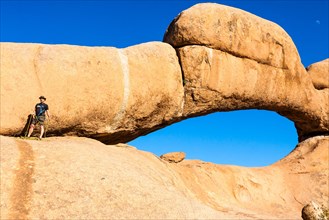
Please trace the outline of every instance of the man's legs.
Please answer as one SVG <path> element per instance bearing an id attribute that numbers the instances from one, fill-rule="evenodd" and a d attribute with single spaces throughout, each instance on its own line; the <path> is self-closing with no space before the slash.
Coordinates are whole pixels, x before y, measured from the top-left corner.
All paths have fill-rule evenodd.
<path id="1" fill-rule="evenodd" d="M 31 125 L 28 133 L 28 137 L 30 137 L 34 129 L 34 126 L 36 125 L 32 124 Z"/>
<path id="2" fill-rule="evenodd" d="M 40 133 L 40 138 L 39 136 L 40 140 L 43 136 L 44 132 L 44 125 L 40 125 L 41 130 Z"/>

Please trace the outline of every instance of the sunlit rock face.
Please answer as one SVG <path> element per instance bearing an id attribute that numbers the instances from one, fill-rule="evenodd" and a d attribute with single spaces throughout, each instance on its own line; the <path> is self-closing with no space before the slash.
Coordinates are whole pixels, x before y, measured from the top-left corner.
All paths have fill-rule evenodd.
<path id="1" fill-rule="evenodd" d="M 276 24 L 241 10 L 217 4 L 208 3 L 196 5 L 180 13 L 170 25 L 165 33 L 164 40 L 175 47 L 179 57 L 184 78 L 185 99 L 184 116 L 197 115 L 217 111 L 225 111 L 251 108 L 272 110 L 294 121 L 299 135 L 300 140 L 319 134 L 328 134 L 329 126 L 328 117 L 329 111 L 328 100 L 329 90 L 319 90 L 313 86 L 312 79 L 320 75 L 320 82 L 315 82 L 315 86 L 321 83 L 321 87 L 326 87 L 325 83 L 328 75 L 327 61 L 316 65 L 313 77 L 307 72 L 301 63 L 299 55 L 293 42 L 286 32 Z"/>
<path id="2" fill-rule="evenodd" d="M 329 87 L 329 59 L 325 59 L 325 60 L 315 63 L 306 68 L 311 77 L 314 87 L 319 90 L 328 89 Z"/>
<path id="3" fill-rule="evenodd" d="M 40 95 L 46 95 L 52 117 L 48 127 L 48 135 L 59 135 L 67 134 L 92 137 L 109 144 L 129 141 L 139 136 L 187 118 L 207 114 L 212 112 L 245 109 L 262 109 L 274 111 L 294 121 L 300 141 L 312 136 L 328 134 L 329 126 L 329 110 L 326 65 L 327 61 L 311 66 L 308 73 L 301 63 L 296 47 L 286 32 L 276 24 L 241 10 L 217 4 L 207 3 L 196 5 L 182 12 L 169 26 L 164 37 L 164 42 L 152 42 L 121 49 L 106 47 L 84 47 L 80 46 L 1 43 L 1 104 L 1 122 L 0 133 L 10 135 L 18 133 L 23 126 L 28 114 L 33 112 L 34 105 Z"/>
<path id="4" fill-rule="evenodd" d="M 329 179 L 328 175 L 329 137 L 313 137 L 301 142 L 290 155 L 272 165 L 266 167 L 252 168 L 216 164 L 195 160 L 184 160 L 178 163 L 167 162 L 151 153 L 120 145 L 106 145 L 96 140 L 79 137 L 50 137 L 43 141 L 29 140 L 0 136 L 1 190 L 0 219 L 109 219 L 196 219 L 300 219 L 302 208 L 312 200 L 327 205 L 329 197 Z"/>
<path id="5" fill-rule="evenodd" d="M 162 42 L 153 42 L 122 49 L 103 47 L 88 47 L 60 45 L 1 43 L 1 134 L 12 135 L 19 133 L 29 113 L 33 112 L 34 105 L 40 95 L 46 95 L 52 117 L 48 124 L 48 135 L 75 135 L 93 137 L 105 143 L 121 143 L 183 119 L 213 112 L 252 108 L 272 110 L 294 121 L 301 141 L 288 156 L 270 166 L 261 168 L 251 168 L 218 165 L 200 161 L 183 160 L 178 163 L 170 163 L 153 155 L 122 144 L 110 146 L 91 139 L 72 137 L 52 137 L 42 141 L 28 140 L 0 136 L 1 191 L 0 219 L 9 219 L 131 219 L 300 219 L 302 208 L 312 200 L 326 205 L 329 199 L 328 156 L 328 88 L 325 61 L 313 65 L 306 70 L 302 65 L 297 51 L 290 37 L 277 25 L 246 12 L 218 4 L 199 4 L 181 13 L 170 25 Z"/>
<path id="6" fill-rule="evenodd" d="M 73 134 L 83 136 L 91 136 L 106 143 L 123 142 L 134 138 L 141 134 L 146 133 L 160 125 L 167 124 L 181 116 L 182 110 L 183 92 L 181 72 L 176 52 L 170 45 L 160 42 L 152 42 L 121 49 L 106 47 L 88 47 L 64 45 L 25 44 L 11 43 L 1 43 L 1 134 L 14 134 L 20 131 L 28 114 L 33 113 L 34 106 L 40 95 L 44 95 L 47 99 L 51 116 L 48 129 L 48 134 Z"/>
<path id="7" fill-rule="evenodd" d="M 167 153 L 160 156 L 161 159 L 167 161 L 171 163 L 178 163 L 184 160 L 186 156 L 187 155 L 183 152 L 169 152 L 171 153 Z"/>

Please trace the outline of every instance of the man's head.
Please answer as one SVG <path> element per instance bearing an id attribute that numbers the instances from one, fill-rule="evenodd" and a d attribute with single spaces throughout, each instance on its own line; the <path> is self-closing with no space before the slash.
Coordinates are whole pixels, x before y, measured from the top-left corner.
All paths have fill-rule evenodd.
<path id="1" fill-rule="evenodd" d="M 44 96 L 40 96 L 39 98 L 41 103 L 42 101 L 42 103 L 46 101 L 46 98 Z"/>

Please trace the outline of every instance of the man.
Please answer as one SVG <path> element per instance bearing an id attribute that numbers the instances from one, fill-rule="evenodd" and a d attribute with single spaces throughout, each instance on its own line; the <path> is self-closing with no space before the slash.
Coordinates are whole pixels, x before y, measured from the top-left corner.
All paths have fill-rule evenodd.
<path id="1" fill-rule="evenodd" d="M 36 104 L 35 109 L 35 116 L 33 119 L 31 126 L 29 130 L 28 137 L 30 137 L 33 131 L 36 124 L 40 124 L 41 131 L 40 134 L 39 139 L 41 140 L 42 136 L 43 138 L 44 130 L 44 123 L 47 115 L 48 118 L 50 118 L 49 112 L 48 109 L 49 109 L 47 104 L 45 103 L 46 99 L 44 96 L 40 96 L 39 99 L 40 99 L 40 103 Z"/>

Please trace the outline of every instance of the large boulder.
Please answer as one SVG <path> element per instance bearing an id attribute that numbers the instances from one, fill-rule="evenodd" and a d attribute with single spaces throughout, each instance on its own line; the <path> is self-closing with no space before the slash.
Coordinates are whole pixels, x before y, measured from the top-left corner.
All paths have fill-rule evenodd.
<path id="1" fill-rule="evenodd" d="M 217 111 L 225 111 L 241 109 L 264 109 L 274 111 L 294 121 L 300 140 L 320 134 L 329 134 L 329 116 L 328 90 L 319 91 L 313 87 L 311 78 L 301 63 L 296 47 L 287 33 L 278 25 L 244 11 L 219 4 L 207 3 L 196 5 L 180 13 L 170 25 L 165 33 L 164 41 L 171 44 L 176 48 L 180 61 L 184 78 L 185 90 L 184 117 L 201 115 Z M 318 70 L 324 72 L 318 74 L 327 75 L 327 69 L 323 68 Z"/>
<path id="2" fill-rule="evenodd" d="M 121 49 L 106 47 L 87 47 L 63 45 L 24 44 L 8 43 L 1 43 L 1 126 L 0 133 L 5 134 L 15 134 L 24 126 L 25 118 L 34 111 L 34 106 L 40 95 L 46 96 L 51 116 L 48 129 L 48 134 L 63 134 L 68 133 L 95 137 L 107 143 L 128 141 L 141 134 L 149 132 L 156 127 L 162 124 L 167 124 L 181 115 L 183 98 L 182 76 L 175 50 L 169 44 L 158 42 L 152 42 Z"/>
<path id="3" fill-rule="evenodd" d="M 184 160 L 186 156 L 187 155 L 183 152 L 169 152 L 171 153 L 167 153 L 160 156 L 160 158 L 171 163 L 178 163 Z"/>
<path id="4" fill-rule="evenodd" d="M 186 117 L 202 115 L 218 111 L 228 111 L 242 109 L 262 109 L 274 111 L 288 118 L 294 122 L 297 129 L 300 141 L 313 135 L 328 134 L 329 126 L 329 101 L 328 103 L 329 90 L 319 90 L 315 89 L 309 76 L 303 68 L 300 68 L 301 72 L 294 72 L 287 69 L 282 69 L 274 67 L 270 65 L 261 64 L 254 60 L 241 58 L 222 51 L 213 49 L 203 46 L 196 45 L 194 46 L 187 46 L 177 49 L 184 76 L 185 89 L 184 116 Z"/>
<path id="5" fill-rule="evenodd" d="M 169 43 L 176 48 L 183 47 L 189 45 L 202 45 L 214 49 L 223 51 L 238 57 L 254 60 L 260 63 L 270 65 L 279 68 L 286 68 L 293 69 L 299 66 L 300 59 L 296 48 L 288 34 L 280 27 L 276 24 L 270 21 L 261 18 L 248 12 L 235 8 L 214 3 L 204 3 L 195 5 L 188 9 L 180 13 L 170 25 L 167 30 L 164 37 L 164 41 Z"/>
<path id="6" fill-rule="evenodd" d="M 313 84 L 315 88 L 320 90 L 323 89 L 328 89 L 329 87 L 329 59 L 325 59 L 325 60 L 315 63 L 306 68 L 311 77 Z"/>
<path id="7" fill-rule="evenodd" d="M 302 216 L 303 220 L 328 220 L 329 214 L 328 209 L 323 206 L 320 206 L 320 205 L 313 201 L 310 202 L 310 203 L 303 207 L 302 212 Z"/>

